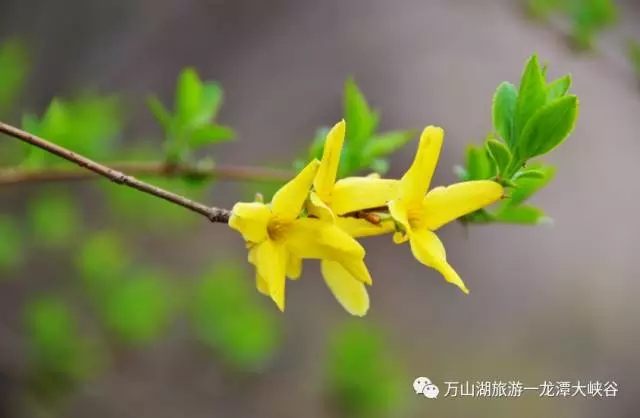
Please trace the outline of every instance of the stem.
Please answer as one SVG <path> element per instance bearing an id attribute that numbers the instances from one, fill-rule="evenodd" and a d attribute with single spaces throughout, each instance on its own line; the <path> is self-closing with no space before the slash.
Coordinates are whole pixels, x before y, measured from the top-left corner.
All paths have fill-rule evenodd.
<path id="1" fill-rule="evenodd" d="M 118 184 L 126 186 L 157 197 L 183 207 L 206 217 L 212 222 L 228 223 L 230 215 L 230 210 L 221 208 L 207 206 L 139 180 L 133 177 L 98 163 L 57 145 L 7 124 L 0 122 L 0 132 L 4 133 L 10 136 L 39 148 L 73 163 L 98 175 L 106 178 Z"/>

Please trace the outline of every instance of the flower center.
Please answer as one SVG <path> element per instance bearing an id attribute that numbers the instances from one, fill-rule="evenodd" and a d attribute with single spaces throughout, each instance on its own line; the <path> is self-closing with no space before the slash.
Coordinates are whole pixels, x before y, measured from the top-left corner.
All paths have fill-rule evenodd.
<path id="1" fill-rule="evenodd" d="M 423 222 L 423 212 L 421 207 L 415 207 L 413 208 L 409 208 L 407 212 L 407 217 L 409 224 L 412 229 L 418 229 L 422 226 Z"/>
<path id="2" fill-rule="evenodd" d="M 289 222 L 283 222 L 275 219 L 268 223 L 267 232 L 270 240 L 275 242 L 282 241 L 286 235 L 287 231 L 289 230 L 290 224 Z"/>

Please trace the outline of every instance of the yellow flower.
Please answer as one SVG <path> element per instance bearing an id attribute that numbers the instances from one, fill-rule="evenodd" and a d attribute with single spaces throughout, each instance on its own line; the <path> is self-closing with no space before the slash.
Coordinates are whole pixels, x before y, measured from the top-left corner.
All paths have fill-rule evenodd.
<path id="1" fill-rule="evenodd" d="M 427 193 L 437 164 L 445 133 L 440 127 L 429 126 L 423 131 L 415 158 L 410 168 L 401 179 L 397 198 L 389 202 L 389 212 L 402 230 L 394 234 L 394 242 L 402 243 L 408 240 L 414 257 L 423 264 L 439 271 L 447 281 L 458 286 L 465 294 L 470 293 L 457 273 L 447 262 L 445 248 L 440 240 L 434 232 L 442 226 L 460 217 L 498 201 L 503 196 L 504 190 L 498 183 L 487 180 L 472 181 L 457 183 L 448 187 L 437 187 Z"/>
<path id="2" fill-rule="evenodd" d="M 307 209 L 315 216 L 326 219 L 334 219 L 338 225 L 355 237 L 378 235 L 392 232 L 394 227 L 393 222 L 383 222 L 377 225 L 361 219 L 341 216 L 368 209 L 386 207 L 387 202 L 396 196 L 399 182 L 397 180 L 383 179 L 376 175 L 371 175 L 364 177 L 348 177 L 336 181 L 345 136 L 346 124 L 343 119 L 330 130 L 325 141 L 321 164 L 313 183 L 313 189 L 310 194 L 310 204 Z"/>
<path id="3" fill-rule="evenodd" d="M 258 290 L 272 298 L 280 310 L 285 310 L 285 284 L 286 276 L 293 279 L 301 277 L 302 259 L 318 259 L 330 261 L 361 282 L 370 283 L 371 279 L 364 262 L 365 250 L 359 243 L 333 223 L 325 220 L 299 217 L 319 167 L 319 161 L 315 160 L 309 164 L 293 179 L 277 191 L 269 205 L 260 202 L 238 203 L 233 207 L 228 225 L 242 234 L 249 250 L 249 260 L 256 268 L 256 278 Z M 337 290 L 349 295 L 352 289 L 334 283 L 336 278 L 328 282 L 332 292 Z M 355 308 L 364 309 L 356 304 Z"/>

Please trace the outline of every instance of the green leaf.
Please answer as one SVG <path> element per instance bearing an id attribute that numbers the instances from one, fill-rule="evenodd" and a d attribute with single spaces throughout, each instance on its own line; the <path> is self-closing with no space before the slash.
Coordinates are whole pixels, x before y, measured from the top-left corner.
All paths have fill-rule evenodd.
<path id="1" fill-rule="evenodd" d="M 79 224 L 82 224 L 82 219 L 75 206 L 74 200 L 65 193 L 61 191 L 54 192 L 46 192 L 36 195 L 30 203 L 27 212 L 27 216 L 31 227 L 39 243 L 51 248 L 61 248 L 69 244 L 75 233 Z"/>
<path id="2" fill-rule="evenodd" d="M 534 179 L 544 179 L 546 175 L 546 173 L 542 171 L 533 169 L 526 169 L 520 171 L 514 175 L 513 180 Z"/>
<path id="3" fill-rule="evenodd" d="M 235 136 L 235 132 L 232 128 L 220 125 L 204 125 L 192 131 L 189 137 L 189 144 L 191 148 L 196 149 L 200 147 L 225 141 L 233 140 Z"/>
<path id="4" fill-rule="evenodd" d="M 383 159 L 376 159 L 370 164 L 369 168 L 374 172 L 382 176 L 386 175 L 389 170 L 390 166 L 388 161 Z"/>
<path id="5" fill-rule="evenodd" d="M 27 74 L 29 62 L 25 45 L 20 41 L 16 39 L 12 39 L 4 42 L 0 46 L 0 111 L 3 111 L 9 107 L 17 97 L 24 85 Z"/>
<path id="6" fill-rule="evenodd" d="M 495 139 L 488 139 L 485 144 L 486 150 L 488 154 L 493 161 L 497 169 L 498 174 L 504 173 L 505 170 L 509 165 L 511 161 L 511 154 L 508 147 L 502 142 Z"/>
<path id="7" fill-rule="evenodd" d="M 506 223 L 533 225 L 537 225 L 545 223 L 550 223 L 551 219 L 547 217 L 541 209 L 531 206 L 509 206 L 506 207 L 495 215 L 495 220 L 499 222 Z"/>
<path id="8" fill-rule="evenodd" d="M 501 138 L 512 148 L 516 139 L 513 134 L 513 129 L 514 117 L 518 95 L 518 89 L 512 84 L 504 81 L 497 89 L 494 95 L 492 110 L 492 117 L 494 129 Z"/>
<path id="9" fill-rule="evenodd" d="M 545 154 L 549 152 L 561 144 L 570 134 L 574 129 L 578 115 L 578 98 L 573 95 L 569 95 L 558 99 L 544 106 L 527 124 L 524 130 L 515 152 L 516 156 L 523 161 Z"/>
<path id="10" fill-rule="evenodd" d="M 223 90 L 220 84 L 215 82 L 206 82 L 203 87 L 201 101 L 199 111 L 194 118 L 192 122 L 193 125 L 198 126 L 212 122 L 214 120 L 218 113 L 222 104 L 224 95 Z"/>
<path id="11" fill-rule="evenodd" d="M 344 96 L 344 110 L 346 125 L 346 140 L 355 145 L 361 144 L 369 138 L 375 131 L 376 126 L 378 122 L 378 115 L 372 112 L 364 96 L 352 78 L 348 78 L 345 83 Z"/>
<path id="12" fill-rule="evenodd" d="M 459 165 L 455 165 L 453 168 L 454 173 L 459 180 L 462 181 L 466 181 L 470 180 L 470 178 L 466 168 Z"/>
<path id="13" fill-rule="evenodd" d="M 516 188 L 512 191 L 509 199 L 505 201 L 505 206 L 515 206 L 527 200 L 537 192 L 551 182 L 555 176 L 555 167 L 551 166 L 540 166 L 530 169 L 543 173 L 543 177 L 538 179 L 532 178 L 522 178 L 515 180 Z"/>
<path id="14" fill-rule="evenodd" d="M 192 68 L 185 68 L 179 75 L 176 95 L 175 112 L 181 126 L 184 126 L 191 123 L 201 109 L 201 105 L 203 92 L 202 83 L 196 71 Z"/>
<path id="15" fill-rule="evenodd" d="M 123 276 L 128 268 L 132 265 L 131 254 L 116 233 L 111 231 L 103 231 L 92 234 L 83 244 L 76 259 L 76 266 L 85 284 L 97 293 L 103 292 Z"/>
<path id="16" fill-rule="evenodd" d="M 366 164 L 370 164 L 374 160 L 382 157 L 386 157 L 394 153 L 408 143 L 416 135 L 416 131 L 392 131 L 372 136 L 367 142 L 362 151 L 362 158 Z"/>
<path id="17" fill-rule="evenodd" d="M 42 372 L 50 372 L 63 375 L 69 378 L 76 379 L 85 377 L 89 371 L 90 362 L 92 355 L 85 341 L 81 338 L 75 318 L 65 302 L 55 297 L 42 296 L 28 302 L 25 308 L 25 317 L 27 337 L 27 345 L 32 362 Z"/>
<path id="18" fill-rule="evenodd" d="M 162 275 L 154 272 L 144 272 L 137 277 L 128 277 L 119 284 L 108 297 L 106 303 L 105 320 L 110 329 L 123 341 L 132 344 L 142 344 L 147 343 L 160 336 L 165 330 L 168 323 L 170 308 L 169 299 L 170 291 L 163 280 Z"/>
<path id="19" fill-rule="evenodd" d="M 551 102 L 557 99 L 566 95 L 570 88 L 572 83 L 571 75 L 566 75 L 559 78 L 548 85 L 547 90 L 547 102 Z"/>
<path id="20" fill-rule="evenodd" d="M 478 180 L 489 179 L 495 174 L 492 169 L 492 164 L 485 147 L 477 147 L 473 145 L 469 145 L 467 148 L 466 157 L 466 170 L 470 180 Z"/>
<path id="21" fill-rule="evenodd" d="M 273 355 L 280 341 L 280 330 L 272 309 L 266 310 L 256 301 L 257 293 L 252 287 L 254 281 L 248 281 L 244 270 L 230 262 L 216 264 L 197 284 L 193 291 L 194 300 L 190 305 L 194 330 L 201 341 L 216 351 L 229 364 L 242 370 L 251 370 L 264 365 Z"/>
<path id="22" fill-rule="evenodd" d="M 151 95 L 147 100 L 147 104 L 149 109 L 152 113 L 154 117 L 163 130 L 166 135 L 170 132 L 172 123 L 172 117 L 169 111 L 155 95 Z"/>
<path id="23" fill-rule="evenodd" d="M 522 75 L 516 105 L 516 110 L 514 118 L 514 136 L 512 149 L 517 148 L 521 142 L 522 132 L 529 121 L 546 102 L 547 98 L 547 90 L 540 66 L 537 56 L 534 54 L 528 61 Z"/>
<path id="24" fill-rule="evenodd" d="M 321 127 L 316 130 L 315 136 L 313 140 L 309 149 L 308 156 L 309 160 L 317 159 L 321 159 L 326 138 L 331 128 L 325 127 Z M 302 167 L 307 163 L 304 161 Z"/>
<path id="25" fill-rule="evenodd" d="M 16 220 L 6 215 L 0 215 L 0 272 L 4 273 L 8 270 L 12 270 L 22 263 L 24 259 L 23 249 L 24 244 L 22 236 L 22 232 Z M 9 278 L 9 274 L 2 274 L 0 277 Z"/>

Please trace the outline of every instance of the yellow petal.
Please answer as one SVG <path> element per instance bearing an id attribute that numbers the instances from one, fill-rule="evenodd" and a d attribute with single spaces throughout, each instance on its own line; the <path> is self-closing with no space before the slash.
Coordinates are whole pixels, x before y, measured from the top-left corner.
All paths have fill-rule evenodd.
<path id="1" fill-rule="evenodd" d="M 407 232 L 396 231 L 398 232 L 394 232 L 392 239 L 395 244 L 402 244 L 408 241 L 409 240 L 409 236 Z"/>
<path id="2" fill-rule="evenodd" d="M 432 126 L 428 126 L 424 130 L 421 136 L 416 154 L 413 162 L 411 166 L 404 175 L 401 180 L 399 195 L 400 199 L 410 205 L 414 203 L 421 202 L 429 187 L 438 161 L 444 138 L 444 132 L 442 128 Z"/>
<path id="3" fill-rule="evenodd" d="M 381 235 L 393 232 L 395 228 L 392 221 L 385 221 L 376 225 L 364 219 L 360 219 L 351 217 L 336 217 L 336 225 L 341 229 L 348 233 L 352 237 L 356 238 Z"/>
<path id="4" fill-rule="evenodd" d="M 341 154 L 343 146 L 346 128 L 345 120 L 340 120 L 329 132 L 325 141 L 322 160 L 313 184 L 315 190 L 323 200 L 329 199 L 335 182 L 339 166 Z"/>
<path id="5" fill-rule="evenodd" d="M 304 168 L 290 181 L 287 183 L 274 194 L 271 204 L 271 209 L 274 215 L 279 219 L 285 221 L 292 221 L 298 217 L 307 198 L 320 163 L 318 160 L 313 160 Z"/>
<path id="6" fill-rule="evenodd" d="M 381 179 L 370 177 L 349 177 L 339 180 L 334 186 L 331 203 L 331 207 L 336 215 L 342 215 L 348 213 L 366 209 L 385 207 L 389 201 L 396 198 L 398 193 L 400 183 L 398 180 L 386 179 Z"/>
<path id="7" fill-rule="evenodd" d="M 256 285 L 257 289 L 260 293 L 264 295 L 269 296 L 269 289 L 267 281 L 256 271 Z"/>
<path id="8" fill-rule="evenodd" d="M 446 252 L 444 246 L 436 234 L 431 231 L 424 229 L 414 230 L 410 235 L 410 244 L 413 255 L 419 261 L 427 266 L 435 269 L 441 273 L 447 281 L 459 287 L 466 295 L 469 291 L 464 283 L 455 270 L 450 266 L 446 260 Z"/>
<path id="9" fill-rule="evenodd" d="M 259 243 L 267 239 L 267 226 L 272 214 L 268 206 L 261 203 L 255 202 L 247 203 L 241 202 L 235 204 L 232 209 L 231 215 L 228 223 L 231 228 L 241 233 L 245 241 Z"/>
<path id="10" fill-rule="evenodd" d="M 364 260 L 355 258 L 347 258 L 340 260 L 333 260 L 340 263 L 344 269 L 348 271 L 352 277 L 358 281 L 368 285 L 372 285 L 372 279 Z"/>
<path id="11" fill-rule="evenodd" d="M 350 274 L 340 263 L 329 261 L 322 261 L 321 266 L 322 274 L 327 285 L 338 301 L 346 311 L 355 316 L 364 316 L 367 312 L 369 308 L 369 297 L 366 288 L 364 284 L 354 279 Z"/>
<path id="12" fill-rule="evenodd" d="M 257 246 L 256 255 L 256 264 L 258 275 L 265 279 L 269 290 L 269 294 L 280 310 L 284 312 L 285 300 L 285 279 L 287 263 L 287 252 L 284 245 L 276 244 L 268 239 Z"/>
<path id="13" fill-rule="evenodd" d="M 393 219 L 405 229 L 405 231 L 410 231 L 411 227 L 409 222 L 409 218 L 408 209 L 403 201 L 399 200 L 391 201 L 388 205 L 389 213 Z"/>
<path id="14" fill-rule="evenodd" d="M 333 223 L 317 219 L 307 218 L 302 218 L 295 221 L 287 231 L 286 240 L 286 245 L 291 252 L 300 258 L 313 259 L 340 260 L 347 258 L 352 258 L 363 259 L 365 255 L 365 250 L 357 241 Z"/>
<path id="15" fill-rule="evenodd" d="M 292 253 L 288 252 L 287 264 L 286 271 L 286 276 L 292 280 L 296 280 L 300 278 L 302 271 L 302 259 L 293 255 Z"/>
<path id="16" fill-rule="evenodd" d="M 333 212 L 330 207 L 323 202 L 318 194 L 313 191 L 311 191 L 309 195 L 309 199 L 306 206 L 309 215 L 316 217 L 323 220 L 332 221 L 334 220 L 335 216 Z"/>
<path id="17" fill-rule="evenodd" d="M 480 180 L 457 183 L 447 187 L 440 187 L 432 189 L 424 198 L 423 203 L 424 222 L 427 228 L 431 230 L 435 230 L 444 225 L 460 217 L 492 204 L 499 200 L 504 195 L 504 190 L 502 186 L 495 182 L 487 180 Z"/>

